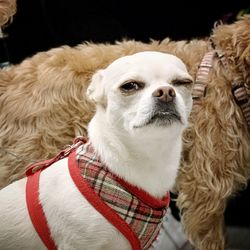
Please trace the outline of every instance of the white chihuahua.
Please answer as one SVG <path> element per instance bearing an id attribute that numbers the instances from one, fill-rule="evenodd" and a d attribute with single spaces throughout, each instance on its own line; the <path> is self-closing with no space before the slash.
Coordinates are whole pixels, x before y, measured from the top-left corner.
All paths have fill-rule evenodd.
<path id="1" fill-rule="evenodd" d="M 169 191 L 174 184 L 180 161 L 182 146 L 182 133 L 187 125 L 192 103 L 191 94 L 192 80 L 181 60 L 172 55 L 156 52 L 141 52 L 130 56 L 123 57 L 115 61 L 105 69 L 97 72 L 93 77 L 87 92 L 88 97 L 96 103 L 96 112 L 88 127 L 89 139 L 86 143 L 80 139 L 76 139 L 75 144 L 63 151 L 55 158 L 35 165 L 26 172 L 28 177 L 15 182 L 0 191 L 0 249 L 54 249 L 108 249 L 148 249 L 157 236 L 169 201 Z"/>

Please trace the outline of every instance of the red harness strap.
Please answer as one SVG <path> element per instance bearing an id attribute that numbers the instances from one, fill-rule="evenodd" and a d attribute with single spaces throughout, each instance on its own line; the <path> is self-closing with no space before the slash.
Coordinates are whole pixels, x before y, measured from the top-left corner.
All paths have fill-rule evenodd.
<path id="1" fill-rule="evenodd" d="M 29 167 L 26 173 L 27 177 L 26 190 L 26 202 L 29 214 L 34 227 L 39 236 L 45 245 L 49 250 L 56 250 L 57 248 L 54 241 L 51 236 L 50 230 L 48 226 L 46 218 L 41 204 L 39 200 L 39 181 L 42 170 L 48 167 L 55 162 L 68 156 L 68 155 L 85 141 L 82 137 L 74 139 L 74 145 L 62 151 L 53 158 L 51 159 L 36 163 Z"/>
<path id="2" fill-rule="evenodd" d="M 56 250 L 57 248 L 55 244 L 53 239 L 51 237 L 50 230 L 47 224 L 47 220 L 43 211 L 43 209 L 39 201 L 39 181 L 41 170 L 40 170 L 33 174 L 34 175 L 29 175 L 27 179 L 26 190 L 26 201 L 29 214 L 32 222 L 38 234 L 45 245 L 49 250 Z"/>
<path id="3" fill-rule="evenodd" d="M 77 166 L 75 151 L 69 155 L 68 162 L 69 171 L 72 179 L 80 192 L 89 202 L 94 208 L 98 211 L 114 226 L 125 236 L 130 243 L 133 249 L 134 250 L 139 250 L 141 249 L 139 240 L 128 224 L 103 201 L 100 198 L 90 186 L 85 182 L 83 180 L 80 170 Z"/>

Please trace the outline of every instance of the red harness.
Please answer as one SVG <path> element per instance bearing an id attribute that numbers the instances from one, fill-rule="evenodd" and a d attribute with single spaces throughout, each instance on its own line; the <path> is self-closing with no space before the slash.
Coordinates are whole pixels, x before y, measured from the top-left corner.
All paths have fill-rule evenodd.
<path id="1" fill-rule="evenodd" d="M 75 149 L 85 142 L 81 139 L 76 139 L 73 146 L 61 152 L 55 157 L 50 160 L 33 165 L 28 169 L 27 173 L 26 198 L 28 210 L 33 224 L 39 236 L 48 249 L 57 249 L 50 232 L 42 206 L 39 201 L 39 179 L 41 171 L 49 166 L 56 161 L 68 156 L 68 164 L 70 175 L 77 188 L 96 210 L 98 211 L 126 237 L 134 250 L 144 249 L 148 249 L 158 234 L 165 212 L 170 200 L 169 194 L 162 200 L 156 199 L 147 193 L 128 183 L 104 169 L 99 161 L 95 158 L 92 147 L 86 151 L 83 157 L 80 153 L 76 155 Z M 124 189 L 118 197 L 123 195 L 122 199 L 118 198 L 113 203 L 113 198 L 122 187 Z M 110 193 L 108 187 L 118 185 L 119 187 L 112 197 L 112 189 Z M 129 205 L 129 210 L 125 217 L 125 210 L 122 210 L 126 204 Z M 126 197 L 123 192 L 126 188 L 129 192 Z M 82 148 L 87 147 L 85 143 Z M 151 217 L 147 217 L 150 213 Z"/>

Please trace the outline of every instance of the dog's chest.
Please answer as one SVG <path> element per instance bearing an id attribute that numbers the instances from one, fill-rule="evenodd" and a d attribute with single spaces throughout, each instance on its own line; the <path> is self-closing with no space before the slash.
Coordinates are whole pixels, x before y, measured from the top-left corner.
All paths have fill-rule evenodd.
<path id="1" fill-rule="evenodd" d="M 60 244 L 68 237 L 76 239 L 72 244 L 94 246 L 101 246 L 109 244 L 109 250 L 117 242 L 122 242 L 126 249 L 130 244 L 133 249 L 148 249 L 158 235 L 169 201 L 168 195 L 165 200 L 159 200 L 152 197 L 143 191 L 131 185 L 120 178 L 109 172 L 107 168 L 101 164 L 89 142 L 79 147 L 77 151 L 70 154 L 68 159 L 64 159 L 56 163 L 41 174 L 40 198 L 54 241 Z M 92 242 L 96 235 L 100 235 L 96 241 Z"/>
<path id="2" fill-rule="evenodd" d="M 76 156 L 76 161 L 79 169 L 84 180 L 93 191 L 93 195 L 88 199 L 92 205 L 97 203 L 97 200 L 102 201 L 98 205 L 94 205 L 96 209 L 104 215 L 124 236 L 128 238 L 132 246 L 136 249 L 133 245 L 135 240 L 139 246 L 140 244 L 140 249 L 148 249 L 159 233 L 163 218 L 166 212 L 168 203 L 161 200 L 156 200 L 143 191 L 131 185 L 109 171 L 106 167 L 102 165 L 95 153 L 90 143 L 86 143 L 80 147 Z M 131 235 L 124 230 L 124 227 L 131 231 Z M 70 165 L 69 169 L 73 168 Z"/>

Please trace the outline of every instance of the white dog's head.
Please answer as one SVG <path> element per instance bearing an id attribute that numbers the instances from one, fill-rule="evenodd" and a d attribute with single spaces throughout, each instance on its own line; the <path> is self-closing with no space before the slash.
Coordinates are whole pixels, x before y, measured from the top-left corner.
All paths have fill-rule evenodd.
<path id="1" fill-rule="evenodd" d="M 162 131 L 163 127 L 175 126 L 184 128 L 187 124 L 188 117 L 191 110 L 192 103 L 191 94 L 192 78 L 188 73 L 184 64 L 180 59 L 175 56 L 165 53 L 151 52 L 142 52 L 120 58 L 115 61 L 105 69 L 99 71 L 94 75 L 91 83 L 87 91 L 89 98 L 95 102 L 97 106 L 97 112 L 104 112 L 107 117 L 107 121 L 113 126 L 118 126 L 120 130 L 125 130 L 133 134 L 137 132 L 159 127 Z"/>
<path id="2" fill-rule="evenodd" d="M 191 110 L 192 103 L 191 92 L 192 84 L 192 79 L 188 73 L 185 66 L 181 60 L 172 55 L 156 52 L 142 52 L 129 56 L 123 57 L 115 61 L 105 69 L 99 71 L 94 75 L 91 83 L 87 91 L 89 98 L 95 102 L 97 110 L 95 115 L 88 126 L 89 138 L 101 159 L 109 168 L 112 171 L 131 183 L 139 187 L 156 196 L 161 197 L 173 186 L 176 176 L 181 154 L 182 142 L 182 133 L 188 122 L 188 117 Z"/>

